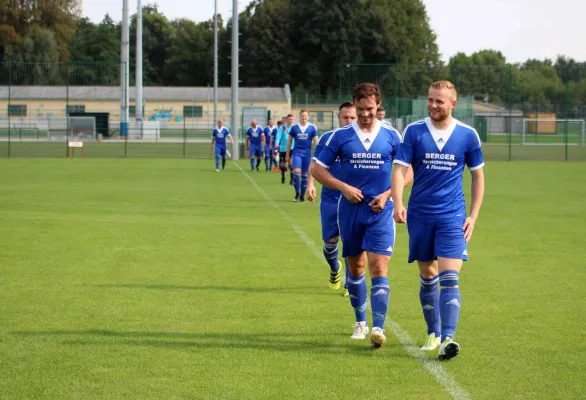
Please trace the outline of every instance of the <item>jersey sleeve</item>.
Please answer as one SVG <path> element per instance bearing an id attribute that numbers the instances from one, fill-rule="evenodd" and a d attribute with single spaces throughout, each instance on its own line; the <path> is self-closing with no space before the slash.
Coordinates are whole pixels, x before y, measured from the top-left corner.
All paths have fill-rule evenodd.
<path id="1" fill-rule="evenodd" d="M 325 143 L 320 151 L 319 155 L 316 160 L 316 163 L 328 169 L 336 160 L 339 156 L 340 148 L 339 140 L 337 139 L 340 137 L 333 133 Z"/>
<path id="2" fill-rule="evenodd" d="M 407 127 L 403 134 L 398 150 L 394 158 L 394 163 L 408 167 L 413 163 L 414 146 L 416 139 L 415 134 L 411 128 Z"/>
<path id="3" fill-rule="evenodd" d="M 216 138 L 217 136 L 217 132 L 215 128 L 212 132 L 212 138 Z"/>
<path id="4" fill-rule="evenodd" d="M 317 127 L 313 126 L 315 127 L 312 129 L 311 139 L 313 139 L 313 137 L 318 137 L 318 134 Z"/>
<path id="5" fill-rule="evenodd" d="M 252 135 L 252 130 L 249 128 L 247 131 L 246 136 L 251 137 Z"/>
<path id="6" fill-rule="evenodd" d="M 317 161 L 318 158 L 320 154 L 323 149 L 326 142 L 331 135 L 329 135 L 326 133 L 320 137 L 317 145 L 314 151 L 314 155 L 313 159 Z"/>
<path id="7" fill-rule="evenodd" d="M 290 131 L 288 135 L 292 137 L 294 139 L 295 139 L 297 134 L 296 135 L 296 130 L 293 126 Z"/>
<path id="8" fill-rule="evenodd" d="M 469 136 L 469 143 L 468 148 L 466 152 L 465 158 L 466 164 L 471 172 L 472 171 L 482 168 L 484 165 L 484 160 L 481 145 L 480 139 L 476 131 L 472 130 Z"/>
<path id="9" fill-rule="evenodd" d="M 390 128 L 390 126 L 388 127 L 391 129 L 392 135 L 392 145 L 391 156 L 394 160 L 395 159 L 400 148 L 401 140 L 401 136 L 399 132 L 393 128 Z"/>
<path id="10" fill-rule="evenodd" d="M 231 135 L 231 134 L 230 130 L 228 128 L 224 129 L 226 130 L 226 134 L 224 135 L 229 136 Z"/>

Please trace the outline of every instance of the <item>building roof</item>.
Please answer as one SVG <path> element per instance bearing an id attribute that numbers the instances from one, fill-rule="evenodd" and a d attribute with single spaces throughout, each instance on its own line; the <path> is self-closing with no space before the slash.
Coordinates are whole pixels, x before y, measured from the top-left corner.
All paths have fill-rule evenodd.
<path id="1" fill-rule="evenodd" d="M 106 100 L 119 101 L 121 97 L 121 90 L 119 86 L 12 86 L 10 90 L 10 98 L 16 100 L 63 100 L 68 99 L 72 101 L 87 100 Z M 144 86 L 143 91 L 143 99 L 148 102 L 153 101 L 213 101 L 213 87 L 160 87 Z M 287 84 L 283 87 L 261 87 L 253 88 L 245 87 L 239 88 L 239 101 L 288 101 L 290 94 L 289 85 Z M 231 87 L 219 87 L 218 92 L 218 101 L 231 101 Z M 8 86 L 0 86 L 0 99 L 8 99 Z M 129 98 L 134 101 L 136 94 L 136 87 L 129 87 Z"/>

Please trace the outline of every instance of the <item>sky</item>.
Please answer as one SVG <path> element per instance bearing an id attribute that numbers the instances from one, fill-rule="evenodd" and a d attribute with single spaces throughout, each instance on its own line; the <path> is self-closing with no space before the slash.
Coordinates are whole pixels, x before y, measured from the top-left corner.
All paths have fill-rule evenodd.
<path id="1" fill-rule="evenodd" d="M 542 59 L 547 58 L 555 59 L 559 55 L 569 56 L 579 61 L 586 61 L 586 46 L 582 38 L 586 36 L 586 26 L 584 18 L 586 14 L 586 1 L 579 0 L 424 0 L 431 26 L 437 36 L 437 41 L 442 58 L 446 63 L 457 51 L 469 54 L 482 49 L 500 50 L 509 62 L 522 62 L 530 58 Z M 197 22 L 212 19 L 214 11 L 214 0 L 158 0 L 160 10 L 170 19 L 181 18 L 188 18 Z M 83 15 L 98 23 L 107 12 L 116 21 L 121 21 L 122 7 L 122 0 L 83 0 Z M 232 14 L 232 0 L 217 0 L 219 12 L 226 21 Z M 136 0 L 128 0 L 130 13 L 136 12 Z M 239 11 L 243 10 L 251 1 L 239 0 Z M 147 2 L 153 0 L 143 0 L 143 5 Z"/>

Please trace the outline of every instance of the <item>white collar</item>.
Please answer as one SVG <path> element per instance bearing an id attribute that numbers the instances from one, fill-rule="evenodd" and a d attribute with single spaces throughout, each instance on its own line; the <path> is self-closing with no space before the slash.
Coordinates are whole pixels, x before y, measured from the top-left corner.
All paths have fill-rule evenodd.
<path id="1" fill-rule="evenodd" d="M 378 135 L 382 124 L 379 120 L 376 120 L 375 125 L 371 132 L 369 133 L 364 132 L 359 126 L 355 119 L 352 123 L 352 127 L 359 138 L 365 149 L 368 151 Z"/>

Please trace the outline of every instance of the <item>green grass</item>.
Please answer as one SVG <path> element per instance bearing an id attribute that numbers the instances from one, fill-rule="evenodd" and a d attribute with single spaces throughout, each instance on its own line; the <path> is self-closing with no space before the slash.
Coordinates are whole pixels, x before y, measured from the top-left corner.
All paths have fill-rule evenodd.
<path id="1" fill-rule="evenodd" d="M 111 159 L 0 159 L 0 377 L 0 398 L 116 399 L 120 398 L 287 399 L 395 398 L 400 399 L 451 398 L 417 359 L 411 357 L 388 330 L 388 345 L 380 351 L 369 350 L 367 343 L 349 340 L 354 315 L 347 300 L 327 289 L 328 268 L 291 227 L 287 219 L 272 207 L 231 162 L 227 173 L 214 173 L 211 160 Z M 441 365 L 473 399 L 583 399 L 586 352 L 584 289 L 586 270 L 583 254 L 586 216 L 584 163 L 504 163 L 492 162 L 486 166 L 487 194 L 461 278 L 463 305 L 457 339 L 463 348 L 459 357 Z M 400 226 L 390 273 L 392 289 L 389 317 L 419 343 L 425 330 L 418 297 L 419 284 L 416 267 L 406 263 L 407 232 Z M 261 172 L 250 175 L 275 203 L 320 246 L 318 204 L 293 204 L 291 186 L 279 184 L 277 174 Z"/>

